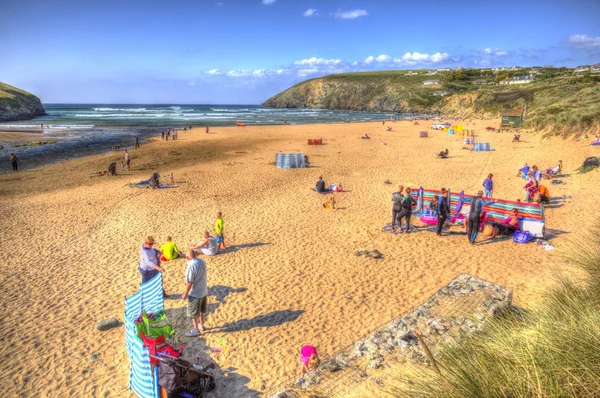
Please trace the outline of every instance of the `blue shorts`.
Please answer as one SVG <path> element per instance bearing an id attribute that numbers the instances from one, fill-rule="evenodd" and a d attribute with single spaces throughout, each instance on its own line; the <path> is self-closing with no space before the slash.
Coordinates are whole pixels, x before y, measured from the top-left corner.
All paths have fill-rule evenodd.
<path id="1" fill-rule="evenodd" d="M 223 237 L 224 236 L 221 235 L 217 236 L 216 241 L 218 243 L 222 243 L 223 241 Z"/>

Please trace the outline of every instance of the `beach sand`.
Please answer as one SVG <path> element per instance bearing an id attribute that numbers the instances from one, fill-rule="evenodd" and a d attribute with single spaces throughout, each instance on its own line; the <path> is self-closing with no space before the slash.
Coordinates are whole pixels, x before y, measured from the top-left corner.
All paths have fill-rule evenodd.
<path id="1" fill-rule="evenodd" d="M 303 344 L 313 344 L 324 358 L 423 301 L 462 271 L 513 288 L 515 304 L 525 306 L 538 299 L 557 268 L 572 271 L 561 257 L 566 246 L 595 221 L 598 173 L 571 174 L 587 156 L 597 155 L 597 150 L 578 140 L 544 139 L 539 135 L 523 134 L 521 143 L 511 143 L 512 134 L 483 132 L 489 121 L 474 121 L 479 141 L 489 141 L 496 151 L 476 153 L 462 149 L 462 138 L 431 130 L 430 138 L 420 139 L 418 132 L 431 123 L 391 122 L 394 131 L 386 132 L 380 123 L 223 128 L 180 131 L 178 142 L 157 140 L 131 152 L 132 172 L 120 173 L 121 152 L 83 158 L 13 174 L 0 175 L 0 194 L 3 210 L 0 247 L 4 255 L 0 273 L 1 305 L 7 320 L 1 347 L 2 387 L 6 396 L 45 397 L 84 396 L 133 397 L 127 389 L 129 367 L 122 326 L 103 333 L 96 330 L 96 322 L 108 317 L 123 318 L 123 298 L 138 290 L 138 252 L 145 236 L 153 234 L 161 244 L 169 234 L 182 250 L 199 241 L 205 228 L 212 231 L 217 210 L 223 210 L 227 252 L 206 259 L 210 289 L 208 330 L 202 338 L 189 339 L 183 335 L 192 327 L 185 315 L 185 303 L 178 298 L 184 287 L 185 259 L 165 263 L 165 290 L 172 298 L 164 302 L 176 330 L 175 343 L 188 343 L 185 357 L 192 358 L 206 346 L 225 348 L 213 357 L 224 374 L 213 397 L 252 396 L 300 373 L 298 350 Z M 439 238 L 426 230 L 403 236 L 381 233 L 381 228 L 391 220 L 391 194 L 398 185 L 477 192 L 488 173 L 494 173 L 495 196 L 513 200 L 523 197 L 523 180 L 514 176 L 525 161 L 543 169 L 553 165 L 561 158 L 570 177 L 562 178 L 566 185 L 548 185 L 553 197 L 559 197 L 546 211 L 547 230 L 558 249 L 550 253 L 533 244 L 519 246 L 508 240 L 470 246 L 460 228 L 451 229 L 456 233 Z M 320 174 L 329 183 L 341 183 L 349 192 L 336 195 L 338 210 L 326 212 L 321 205 L 327 198 L 310 191 Z M 154 171 L 175 176 L 176 188 L 156 190 L 129 188 L 124 184 L 149 178 Z M 278 151 L 309 154 L 312 168 L 283 170 L 273 166 Z M 353 255 L 360 248 L 376 248 L 386 256 L 381 260 L 369 260 Z M 117 161 L 119 176 L 98 178 L 93 172 L 106 169 L 111 161 Z M 308 138 L 323 138 L 325 146 L 307 146 Z M 435 152 L 449 148 L 449 159 L 435 159 Z M 366 131 L 373 139 L 358 139 Z"/>

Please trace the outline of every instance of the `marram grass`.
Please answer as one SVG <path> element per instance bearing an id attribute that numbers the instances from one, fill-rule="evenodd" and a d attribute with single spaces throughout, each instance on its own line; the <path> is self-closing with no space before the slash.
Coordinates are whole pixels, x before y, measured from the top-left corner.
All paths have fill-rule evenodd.
<path id="1" fill-rule="evenodd" d="M 439 376 L 430 368 L 414 365 L 399 374 L 396 382 L 388 388 L 394 396 L 443 398 L 464 397 L 600 397 L 600 245 L 596 236 L 590 235 L 572 247 L 568 259 L 587 271 L 585 281 L 574 282 L 564 277 L 559 277 L 557 286 L 548 290 L 540 304 L 528 311 L 491 321 L 482 332 L 462 340 L 461 345 L 445 348 L 438 359 L 441 372 Z"/>

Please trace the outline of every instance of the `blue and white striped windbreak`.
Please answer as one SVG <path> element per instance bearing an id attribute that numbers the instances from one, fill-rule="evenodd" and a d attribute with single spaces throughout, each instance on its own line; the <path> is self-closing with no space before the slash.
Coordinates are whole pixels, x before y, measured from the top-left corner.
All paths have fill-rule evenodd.
<path id="1" fill-rule="evenodd" d="M 148 349 L 143 346 L 143 342 L 137 337 L 137 330 L 135 325 L 135 321 L 144 311 L 151 313 L 164 309 L 164 304 L 162 282 L 162 274 L 158 273 L 154 278 L 140 285 L 140 291 L 130 296 L 125 298 L 125 313 L 124 320 L 126 336 L 126 345 L 127 351 L 130 361 L 130 367 L 129 388 L 135 392 L 140 398 L 159 398 L 160 394 L 157 369 L 153 371 L 150 361 Z"/>

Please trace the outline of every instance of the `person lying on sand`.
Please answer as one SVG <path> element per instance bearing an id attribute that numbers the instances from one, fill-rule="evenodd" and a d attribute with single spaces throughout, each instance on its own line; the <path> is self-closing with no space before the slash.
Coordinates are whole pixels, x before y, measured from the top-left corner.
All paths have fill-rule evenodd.
<path id="1" fill-rule="evenodd" d="M 552 177 L 559 175 L 562 169 L 562 162 L 560 159 L 557 164 L 553 167 L 546 170 L 546 176 L 551 178 Z"/>
<path id="2" fill-rule="evenodd" d="M 304 373 L 316 370 L 320 364 L 320 360 L 317 352 L 315 346 L 306 345 L 300 348 L 300 357 L 302 365 L 302 372 Z"/>
<path id="3" fill-rule="evenodd" d="M 490 235 L 485 235 L 492 239 L 499 235 L 504 235 L 508 236 L 515 232 L 520 230 L 518 214 L 518 209 L 514 208 L 509 216 L 502 221 L 502 223 L 496 223 L 498 222 L 491 223 L 492 229 Z"/>
<path id="4" fill-rule="evenodd" d="M 512 142 L 519 142 L 520 140 L 520 135 L 514 134 L 514 136 Z"/>
<path id="5" fill-rule="evenodd" d="M 362 137 L 361 135 L 361 139 L 370 139 L 370 136 L 369 138 L 368 134 L 365 133 Z"/>
<path id="6" fill-rule="evenodd" d="M 436 158 L 443 158 L 443 159 L 447 158 L 448 154 L 449 154 L 449 150 L 447 148 L 443 151 L 439 152 L 436 156 Z"/>
<path id="7" fill-rule="evenodd" d="M 203 240 L 195 245 L 191 249 L 197 254 L 203 254 L 209 256 L 216 255 L 218 252 L 218 244 L 216 238 L 210 236 L 208 231 L 204 232 Z"/>

